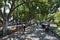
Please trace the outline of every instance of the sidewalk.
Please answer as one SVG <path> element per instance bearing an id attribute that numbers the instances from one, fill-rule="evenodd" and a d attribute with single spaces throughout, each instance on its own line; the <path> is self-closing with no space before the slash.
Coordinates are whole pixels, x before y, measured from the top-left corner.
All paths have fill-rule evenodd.
<path id="1" fill-rule="evenodd" d="M 18 31 L 12 34 L 5 38 L 0 39 L 3 40 L 1 39 L 5 40 L 60 40 L 56 37 L 52 35 L 54 34 L 48 33 L 48 34 L 44 32 L 40 25 L 38 26 L 27 27 L 25 32 L 24 33 L 26 34 L 22 34 L 23 30 Z"/>

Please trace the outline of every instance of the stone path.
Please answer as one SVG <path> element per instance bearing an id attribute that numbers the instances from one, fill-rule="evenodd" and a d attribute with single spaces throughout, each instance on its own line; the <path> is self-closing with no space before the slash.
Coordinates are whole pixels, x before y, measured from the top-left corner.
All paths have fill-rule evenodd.
<path id="1" fill-rule="evenodd" d="M 40 25 L 38 26 L 27 27 L 25 32 L 24 33 L 23 35 L 22 32 L 23 34 L 23 30 L 18 31 L 10 35 L 5 36 L 7 37 L 0 38 L 0 40 L 60 40 L 58 38 L 53 35 L 54 34 L 47 32 L 49 33 L 45 33 L 43 29 L 42 29 Z"/>

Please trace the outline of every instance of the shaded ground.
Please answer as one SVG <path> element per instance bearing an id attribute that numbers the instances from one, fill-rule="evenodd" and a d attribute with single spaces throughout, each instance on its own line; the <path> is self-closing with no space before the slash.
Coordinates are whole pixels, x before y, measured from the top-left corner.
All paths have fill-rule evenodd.
<path id="1" fill-rule="evenodd" d="M 10 35 L 5 36 L 7 37 L 0 38 L 0 40 L 60 40 L 51 33 L 50 32 L 46 33 L 44 31 L 41 27 L 40 25 L 37 26 L 27 27 L 25 32 L 24 33 L 23 35 L 23 30 L 18 31 Z"/>

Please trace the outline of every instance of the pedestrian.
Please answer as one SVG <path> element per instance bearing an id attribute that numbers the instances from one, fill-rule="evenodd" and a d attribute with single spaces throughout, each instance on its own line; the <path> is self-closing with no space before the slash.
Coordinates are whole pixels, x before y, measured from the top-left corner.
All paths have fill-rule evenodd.
<path id="1" fill-rule="evenodd" d="M 25 34 L 25 32 L 26 24 L 23 24 L 23 33 L 21 34 Z"/>

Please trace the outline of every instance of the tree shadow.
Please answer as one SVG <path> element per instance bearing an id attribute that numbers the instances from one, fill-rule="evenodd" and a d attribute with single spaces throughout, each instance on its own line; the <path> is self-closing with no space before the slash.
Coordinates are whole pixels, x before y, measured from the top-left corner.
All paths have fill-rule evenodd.
<path id="1" fill-rule="evenodd" d="M 12 34 L 8 37 L 2 40 L 9 40 L 7 39 L 11 40 L 13 39 L 14 40 L 59 40 L 55 38 L 52 34 L 48 32 L 49 33 L 45 33 L 43 29 L 41 27 L 37 26 L 32 26 L 34 27 L 27 28 L 25 32 L 27 33 L 21 34 L 20 35 L 20 31 L 17 32 Z"/>

